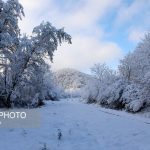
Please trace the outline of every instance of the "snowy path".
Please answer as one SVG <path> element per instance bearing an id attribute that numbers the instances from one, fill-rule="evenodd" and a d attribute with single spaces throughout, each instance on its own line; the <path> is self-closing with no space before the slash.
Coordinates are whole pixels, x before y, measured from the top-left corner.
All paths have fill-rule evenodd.
<path id="1" fill-rule="evenodd" d="M 48 150 L 150 150 L 150 119 L 144 119 L 125 113 L 111 110 L 107 110 L 91 105 L 84 104 L 77 102 L 63 100 L 59 102 L 48 102 L 47 105 L 41 108 L 42 118 L 43 118 L 41 127 L 37 129 L 0 129 L 0 150 L 40 150 L 44 149 L 45 144 Z M 62 137 L 61 140 L 58 140 L 58 129 L 60 129 L 62 133 Z"/>

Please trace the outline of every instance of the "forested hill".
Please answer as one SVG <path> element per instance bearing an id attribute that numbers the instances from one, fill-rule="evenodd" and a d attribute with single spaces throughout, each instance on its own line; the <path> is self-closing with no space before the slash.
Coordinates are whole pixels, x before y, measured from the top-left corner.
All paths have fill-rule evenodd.
<path id="1" fill-rule="evenodd" d="M 66 68 L 64 69 L 59 70 L 53 74 L 55 75 L 57 81 L 60 85 L 61 86 L 66 89 L 79 89 L 85 86 L 87 83 L 87 82 L 93 77 L 89 75 L 74 69 Z"/>

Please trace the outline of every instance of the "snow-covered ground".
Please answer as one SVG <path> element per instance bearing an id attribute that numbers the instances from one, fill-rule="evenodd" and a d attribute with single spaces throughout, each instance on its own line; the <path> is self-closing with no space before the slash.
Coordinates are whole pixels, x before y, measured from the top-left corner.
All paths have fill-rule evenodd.
<path id="1" fill-rule="evenodd" d="M 49 150 L 150 150 L 150 119 L 140 117 L 136 115 L 130 114 L 123 112 L 117 111 L 101 108 L 97 106 L 84 104 L 76 100 L 72 101 L 68 99 L 69 100 L 62 100 L 57 102 L 53 102 L 49 101 L 45 106 L 39 109 L 42 115 L 42 124 L 40 128 L 30 129 L 8 129 L 0 128 L 0 150 L 46 150 L 46 148 Z M 61 131 L 62 137 L 60 134 Z"/>

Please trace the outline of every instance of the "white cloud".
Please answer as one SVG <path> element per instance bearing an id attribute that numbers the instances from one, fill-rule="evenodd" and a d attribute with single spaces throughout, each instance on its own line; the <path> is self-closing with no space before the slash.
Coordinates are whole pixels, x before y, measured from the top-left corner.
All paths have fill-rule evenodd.
<path id="1" fill-rule="evenodd" d="M 121 4 L 119 11 L 118 9 L 118 14 L 116 18 L 116 23 L 117 25 L 121 25 L 125 23 L 128 23 L 129 21 L 133 21 L 134 17 L 139 16 L 142 12 L 143 14 L 145 10 L 149 9 L 150 5 L 150 1 L 148 0 L 133 0 L 133 2 L 132 3 L 128 5 L 124 3 L 122 3 L 122 6 Z"/>
<path id="2" fill-rule="evenodd" d="M 108 10 L 117 6 L 120 4 L 120 0 L 107 0 L 103 1 L 97 0 L 85 0 L 84 3 L 84 5 L 71 13 L 67 14 L 67 17 L 65 12 L 65 15 L 62 21 L 63 23 L 72 27 L 81 28 L 87 28 L 87 27 L 95 25 L 96 21 L 100 20 L 100 19 Z"/>
<path id="3" fill-rule="evenodd" d="M 122 54 L 121 50 L 118 46 L 117 44 L 110 42 L 101 42 L 97 39 L 93 37 L 82 37 L 76 36 L 78 37 L 74 37 L 73 42 L 75 44 L 69 46 L 65 44 L 61 46 L 55 54 L 54 59 L 54 64 L 51 66 L 56 69 L 61 69 L 66 67 L 78 69 L 83 70 L 88 70 L 94 63 L 103 62 L 101 63 L 105 62 L 112 65 L 118 61 L 122 56 Z"/>
<path id="4" fill-rule="evenodd" d="M 66 2 L 70 2 L 68 6 L 67 10 L 62 10 L 64 9 L 60 8 L 64 6 L 58 6 L 58 4 L 56 4 L 60 1 L 50 0 L 24 0 L 20 0 L 20 1 L 23 5 L 25 9 L 26 18 L 19 24 L 24 32 L 25 30 L 29 31 L 29 28 L 26 27 L 30 24 L 31 28 L 32 27 L 36 25 L 43 20 L 47 20 L 51 22 L 57 26 L 64 26 L 71 31 L 74 30 L 78 30 L 78 31 L 82 29 L 91 31 L 92 28 L 92 30 L 96 27 L 97 29 L 97 21 L 99 21 L 104 14 L 112 8 L 113 8 L 117 7 L 120 3 L 121 0 L 107 0 L 103 1 L 97 0 L 79 0 L 76 2 L 67 0 L 69 1 Z"/>
<path id="5" fill-rule="evenodd" d="M 128 38 L 128 40 L 132 42 L 133 44 L 137 44 L 142 38 L 143 40 L 144 35 L 150 30 L 150 18 L 149 20 L 150 12 L 150 1 L 148 0 L 134 0 L 127 4 L 127 2 L 122 2 L 118 11 L 117 14 L 115 21 L 115 27 L 116 29 L 120 28 L 127 34 Z"/>

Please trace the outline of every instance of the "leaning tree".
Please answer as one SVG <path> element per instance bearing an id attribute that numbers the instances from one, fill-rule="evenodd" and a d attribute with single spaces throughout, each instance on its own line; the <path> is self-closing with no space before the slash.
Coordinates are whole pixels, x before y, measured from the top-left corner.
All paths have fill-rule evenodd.
<path id="1" fill-rule="evenodd" d="M 46 71 L 47 66 L 45 61 L 45 57 L 49 57 L 50 61 L 53 62 L 53 54 L 54 52 L 62 42 L 67 42 L 71 45 L 71 36 L 65 32 L 63 28 L 61 29 L 57 29 L 48 22 L 43 22 L 38 26 L 34 28 L 31 36 L 29 37 L 25 35 L 23 37 L 20 33 L 20 30 L 18 25 L 18 21 L 24 14 L 22 5 L 16 0 L 9 0 L 6 2 L 0 1 L 0 16 L 1 20 L 0 21 L 0 76 L 1 80 L 0 87 L 0 105 L 4 107 L 10 107 L 16 102 L 22 104 L 21 98 L 25 98 L 25 94 L 28 90 L 30 93 L 28 99 L 32 99 L 30 101 L 31 103 L 33 99 L 41 99 L 43 82 L 44 74 Z"/>

